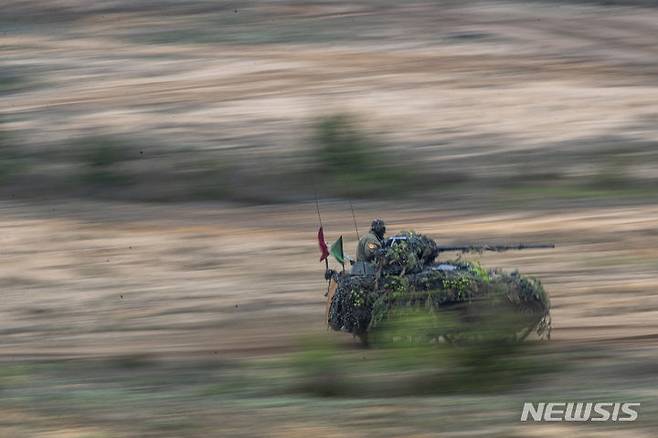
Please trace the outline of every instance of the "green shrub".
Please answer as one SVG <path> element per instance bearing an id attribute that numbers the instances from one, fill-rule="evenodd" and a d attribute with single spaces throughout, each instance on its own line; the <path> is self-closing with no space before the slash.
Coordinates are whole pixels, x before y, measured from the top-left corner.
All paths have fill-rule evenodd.
<path id="1" fill-rule="evenodd" d="M 357 174 L 364 171 L 370 172 L 375 164 L 374 159 L 374 146 L 371 140 L 367 138 L 365 134 L 358 129 L 352 119 L 348 115 L 340 114 L 325 118 L 316 124 L 316 139 L 320 147 L 320 158 L 329 171 L 336 173 Z"/>
<path id="2" fill-rule="evenodd" d="M 352 385 L 348 384 L 347 377 L 350 359 L 345 360 L 337 344 L 323 337 L 310 337 L 303 340 L 301 352 L 294 357 L 292 364 L 299 380 L 295 386 L 295 390 L 320 397 L 329 397 L 347 395 Z"/>
<path id="3" fill-rule="evenodd" d="M 125 162 L 138 156 L 120 142 L 115 139 L 104 137 L 90 137 L 80 141 L 78 146 L 81 150 L 82 166 L 82 181 L 94 188 L 110 188 L 126 186 L 130 184 L 131 179 L 127 173 L 121 170 L 120 166 Z"/>
<path id="4" fill-rule="evenodd" d="M 25 79 L 12 72 L 6 71 L 0 71 L 0 94 L 9 93 L 15 92 L 20 90 L 26 83 Z"/>
<path id="5" fill-rule="evenodd" d="M 463 315 L 450 311 L 435 312 L 422 306 L 406 306 L 397 310 L 382 324 L 369 349 L 355 348 L 348 343 L 340 344 L 334 339 L 319 336 L 307 339 L 291 363 L 293 390 L 314 396 L 387 397 L 400 397 L 424 395 L 486 393 L 511 390 L 520 385 L 527 385 L 551 372 L 561 371 L 562 366 L 551 357 L 545 344 L 515 342 L 504 336 L 518 324 L 517 314 L 485 306 L 477 313 L 478 323 L 464 321 Z M 449 331 L 457 331 L 465 336 L 448 343 L 440 334 Z"/>
<path id="6" fill-rule="evenodd" d="M 17 149 L 12 143 L 9 135 L 3 129 L 1 119 L 0 122 L 0 183 L 6 183 L 14 176 L 21 172 L 26 170 L 28 166 L 28 161 Z"/>
<path id="7" fill-rule="evenodd" d="M 320 119 L 314 126 L 314 138 L 323 184 L 328 185 L 329 189 L 340 195 L 363 197 L 370 196 L 386 196 L 402 192 L 408 189 L 411 181 L 411 174 L 399 164 L 394 164 L 392 160 L 387 158 L 387 153 L 380 143 L 371 138 L 363 129 L 359 127 L 353 118 L 346 114 L 337 114 Z"/>
<path id="8" fill-rule="evenodd" d="M 529 353 L 532 344 L 517 342 L 505 337 L 518 323 L 516 314 L 484 306 L 478 314 L 478 324 L 467 323 L 452 312 L 429 312 L 425 309 L 415 308 L 402 309 L 386 322 L 382 332 L 375 339 L 375 346 L 387 352 L 389 362 L 404 364 L 405 369 L 413 372 L 406 391 L 413 394 L 488 392 L 511 389 L 515 384 L 531 382 L 532 378 L 544 375 L 550 369 L 531 357 Z M 438 333 L 445 332 L 448 327 L 462 334 L 461 341 L 456 343 L 431 342 L 433 329 Z"/>

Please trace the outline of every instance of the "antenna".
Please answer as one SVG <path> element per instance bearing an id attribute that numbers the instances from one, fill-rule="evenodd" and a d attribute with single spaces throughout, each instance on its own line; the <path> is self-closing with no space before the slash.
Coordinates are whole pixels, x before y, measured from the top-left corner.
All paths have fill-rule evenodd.
<path id="1" fill-rule="evenodd" d="M 358 227 L 353 206 L 351 200 L 348 200 L 350 206 L 354 224 L 356 232 L 357 238 L 357 240 L 360 240 L 359 234 Z"/>
<path id="2" fill-rule="evenodd" d="M 315 192 L 315 199 L 316 209 L 319 221 L 320 227 L 323 227 L 321 216 L 320 214 L 319 201 L 317 190 Z"/>

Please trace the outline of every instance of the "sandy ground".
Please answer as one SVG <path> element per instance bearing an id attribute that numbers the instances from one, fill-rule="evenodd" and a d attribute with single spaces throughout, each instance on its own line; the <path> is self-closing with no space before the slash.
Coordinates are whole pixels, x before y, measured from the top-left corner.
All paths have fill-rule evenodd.
<path id="1" fill-rule="evenodd" d="M 132 204 L 78 202 L 38 206 L 4 203 L 1 223 L 3 231 L 2 272 L 4 296 L 1 353 L 24 356 L 76 356 L 140 353 L 220 352 L 234 354 L 263 354 L 290 349 L 303 333 L 323 331 L 323 264 L 319 263 L 315 239 L 316 221 L 313 205 L 254 207 L 219 205 L 175 207 Z M 605 341 L 655 343 L 658 335 L 656 281 L 658 274 L 658 207 L 589 209 L 506 214 L 466 213 L 417 208 L 410 211 L 388 210 L 380 204 L 366 204 L 359 212 L 360 217 L 382 216 L 388 219 L 390 231 L 412 229 L 427 233 L 444 243 L 483 242 L 556 242 L 557 249 L 470 256 L 487 264 L 540 277 L 552 297 L 554 342 Z M 355 240 L 348 209 L 339 203 L 325 203 L 325 227 L 329 241 L 343 233 L 348 252 L 354 253 Z"/>
<path id="2" fill-rule="evenodd" d="M 347 110 L 363 116 L 363 122 L 406 153 L 422 155 L 447 169 L 473 167 L 486 174 L 489 161 L 523 149 L 542 151 L 536 158 L 582 173 L 593 164 L 584 159 L 568 159 L 575 150 L 615 146 L 619 151 L 636 141 L 657 141 L 658 85 L 654 72 L 658 62 L 658 11 L 652 8 L 591 6 L 548 2 L 436 4 L 250 2 L 238 7 L 167 3 L 173 15 L 144 4 L 22 1 L 8 5 L 17 20 L 4 22 L 2 66 L 28 80 L 22 90 L 4 95 L 1 111 L 16 143 L 30 149 L 66 148 L 73 138 L 90 134 L 123 134 L 162 145 L 234 149 L 264 166 L 268 155 L 304 147 L 306 123 L 317 115 Z M 5 290 L 0 345 L 6 353 L 69 355 L 151 350 L 161 352 L 282 348 L 301 330 L 322 330 L 322 267 L 315 259 L 313 206 L 305 204 L 274 207 L 198 206 L 92 203 L 73 200 L 38 204 L 3 202 L 2 282 Z M 366 205 L 358 211 L 363 229 L 374 214 L 391 221 L 391 230 L 413 228 L 442 240 L 553 241 L 558 250 L 482 257 L 482 262 L 540 276 L 553 297 L 556 341 L 641 337 L 649 342 L 656 333 L 654 284 L 658 267 L 655 206 L 587 208 L 587 202 L 554 209 L 506 214 L 465 206 L 430 208 L 418 201 L 410 206 Z M 344 204 L 326 205 L 327 234 L 353 236 Z M 655 173 L 650 147 L 639 154 L 649 174 Z"/>
<path id="3" fill-rule="evenodd" d="M 323 319 L 325 282 L 315 239 L 317 220 L 313 202 L 250 206 L 225 203 L 129 203 L 37 196 L 0 200 L 0 396 L 0 436 L 341 436 L 619 436 L 620 429 L 576 425 L 524 427 L 517 422 L 518 406 L 524 399 L 642 399 L 649 422 L 623 429 L 624 436 L 651 437 L 655 415 L 655 355 L 658 336 L 658 208 L 654 201 L 582 198 L 544 203 L 542 191 L 529 192 L 535 202 L 522 204 L 503 193 L 484 206 L 464 198 L 454 204 L 427 205 L 421 192 L 401 202 L 357 202 L 356 208 L 362 233 L 372 217 L 385 217 L 391 232 L 412 228 L 445 243 L 554 242 L 556 250 L 469 255 L 485 264 L 540 277 L 553 303 L 553 346 L 593 356 L 597 370 L 574 369 L 512 394 L 375 400 L 328 400 L 250 393 L 250 387 L 219 391 L 215 386 L 240 384 L 220 361 L 260 361 L 298 350 L 301 336 L 327 332 Z M 612 149 L 633 159 L 632 174 L 655 185 L 658 130 L 658 9 L 560 2 L 294 2 L 117 1 L 105 2 L 17 0 L 8 2 L 0 19 L 0 118 L 14 145 L 42 159 L 52 174 L 71 170 L 62 161 L 77 138 L 93 135 L 120 136 L 166 160 L 168 147 L 231 153 L 265 169 L 282 162 L 295 168 L 292 152 L 308 149 L 309 121 L 332 112 L 351 112 L 387 145 L 435 169 L 507 177 L 531 169 L 536 173 L 595 174 Z M 322 211 L 328 241 L 344 235 L 348 252 L 354 254 L 355 235 L 347 201 L 323 200 Z M 133 370 L 131 360 L 142 357 L 173 358 Z M 276 368 L 267 385 L 277 385 Z M 128 364 L 112 361 L 125 356 Z"/>
<path id="4" fill-rule="evenodd" d="M 658 11 L 652 8 L 606 7 L 535 2 L 515 3 L 473 2 L 463 6 L 413 2 L 397 4 L 327 2 L 320 4 L 253 2 L 235 12 L 221 10 L 199 15 L 158 14 L 151 11 L 92 13 L 87 3 L 70 2 L 81 15 L 76 21 L 57 20 L 57 12 L 51 12 L 47 26 L 7 23 L 1 64 L 24 75 L 31 84 L 24 91 L 6 96 L 1 112 L 25 144 L 47 146 L 90 134 L 119 134 L 148 139 L 160 145 L 226 149 L 243 148 L 246 153 L 275 154 L 285 150 L 305 147 L 308 120 L 335 111 L 351 111 L 392 145 L 443 160 L 537 149 L 568 143 L 570 148 L 596 148 L 599 140 L 614 137 L 628 142 L 657 140 L 658 84 L 654 72 L 658 63 Z M 32 1 L 38 11 L 51 4 Z"/>

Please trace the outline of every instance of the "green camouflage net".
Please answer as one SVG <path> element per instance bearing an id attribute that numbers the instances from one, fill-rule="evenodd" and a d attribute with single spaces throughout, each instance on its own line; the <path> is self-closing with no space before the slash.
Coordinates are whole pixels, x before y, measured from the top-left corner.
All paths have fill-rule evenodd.
<path id="1" fill-rule="evenodd" d="M 524 339 L 533 332 L 540 338 L 550 338 L 550 302 L 540 282 L 536 279 L 523 276 L 517 272 L 505 273 L 498 270 L 486 270 L 476 263 L 460 262 L 435 263 L 437 252 L 435 242 L 427 237 L 413 233 L 403 233 L 408 238 L 382 250 L 374 275 L 362 276 L 340 273 L 333 275 L 338 286 L 329 307 L 328 322 L 333 330 L 349 332 L 359 337 L 375 330 L 400 309 L 421 309 L 430 312 L 448 312 L 461 324 L 435 329 L 431 337 L 436 340 L 454 341 L 460 339 L 464 326 L 478 324 L 488 315 L 513 315 L 505 336 L 519 340 Z"/>
<path id="2" fill-rule="evenodd" d="M 386 274 L 395 274 L 402 275 L 420 272 L 425 266 L 429 265 L 434 261 L 438 254 L 438 250 L 436 242 L 429 237 L 413 232 L 401 232 L 392 239 L 397 239 L 393 245 L 384 249 L 382 254 L 378 258 L 378 267 Z"/>

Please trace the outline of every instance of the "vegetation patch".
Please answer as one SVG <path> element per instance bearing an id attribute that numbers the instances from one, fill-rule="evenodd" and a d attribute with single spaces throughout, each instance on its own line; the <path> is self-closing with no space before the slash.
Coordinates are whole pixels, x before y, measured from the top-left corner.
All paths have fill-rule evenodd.
<path id="1" fill-rule="evenodd" d="M 120 141 L 117 139 L 105 137 L 89 137 L 78 142 L 78 147 L 81 153 L 81 175 L 83 183 L 95 189 L 124 187 L 130 185 L 132 179 L 121 166 L 126 162 L 133 159 L 137 159 L 134 153 Z"/>
<path id="2" fill-rule="evenodd" d="M 314 151 L 318 164 L 318 172 L 322 177 L 322 183 L 331 191 L 342 196 L 364 197 L 368 196 L 385 197 L 406 192 L 413 184 L 414 179 L 410 170 L 390 160 L 391 152 L 360 127 L 353 116 L 346 114 L 337 114 L 320 119 L 314 126 L 313 143 L 315 147 Z"/>

